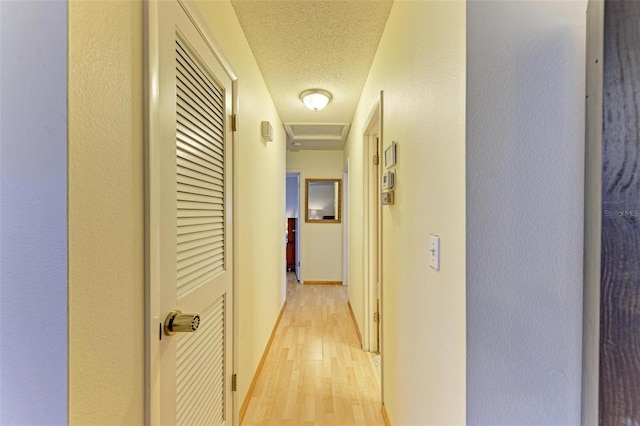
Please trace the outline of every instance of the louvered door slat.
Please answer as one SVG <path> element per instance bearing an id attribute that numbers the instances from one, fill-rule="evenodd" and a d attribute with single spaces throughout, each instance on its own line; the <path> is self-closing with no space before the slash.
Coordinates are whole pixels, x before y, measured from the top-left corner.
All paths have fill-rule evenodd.
<path id="1" fill-rule="evenodd" d="M 191 362 L 197 364 L 210 362 L 215 365 L 222 361 L 224 354 L 224 347 L 215 346 L 216 341 L 208 336 L 202 345 L 194 346 L 187 349 L 192 352 Z M 191 383 L 188 381 L 193 380 L 190 376 L 190 368 L 183 368 L 178 371 L 178 375 L 177 388 L 185 387 L 185 394 L 178 400 L 179 408 L 189 409 L 190 400 L 196 396 L 204 381 L 202 378 L 209 378 L 206 376 L 199 376 L 195 383 Z M 212 399 L 212 405 L 217 406 L 224 401 L 223 395 L 221 394 Z M 213 336 L 224 332 L 221 326 L 217 325 L 215 329 L 209 332 Z M 219 317 L 209 319 L 216 324 L 225 324 L 221 314 Z M 213 345 L 213 350 L 210 349 Z M 187 424 L 192 424 L 187 421 Z"/>
<path id="2" fill-rule="evenodd" d="M 182 149 L 182 145 L 178 144 L 179 151 L 177 153 L 178 157 L 199 166 L 211 171 L 212 173 L 208 173 L 210 177 L 215 175 L 222 176 L 224 168 L 214 163 L 209 162 L 207 157 L 203 155 L 193 155 L 188 151 Z M 206 174 L 208 172 L 200 172 Z"/>
<path id="3" fill-rule="evenodd" d="M 207 245 L 203 245 L 201 246 L 194 247 L 192 248 L 187 250 L 183 250 L 183 251 L 177 259 L 178 265 L 183 261 L 190 258 L 191 257 L 197 256 L 201 254 L 209 252 L 211 249 L 211 247 Z"/>
<path id="4" fill-rule="evenodd" d="M 206 76 L 204 78 L 199 71 L 195 69 L 200 67 L 182 50 L 178 47 L 177 52 L 176 63 L 178 71 L 184 71 L 184 75 L 188 78 L 189 82 L 200 89 L 201 93 L 210 101 L 219 105 L 219 109 L 223 109 L 223 98 L 217 93 L 217 89 Z"/>
<path id="5" fill-rule="evenodd" d="M 176 258 L 181 259 L 181 255 L 183 251 L 189 250 L 198 247 L 206 246 L 210 246 L 211 251 L 218 249 L 220 249 L 219 244 L 220 246 L 220 238 L 212 237 L 208 237 L 177 244 L 180 252 Z"/>
<path id="6" fill-rule="evenodd" d="M 202 217 L 215 218 L 224 218 L 223 211 L 218 211 L 208 210 L 210 211 L 202 210 L 179 210 L 178 213 L 178 218 Z"/>
<path id="7" fill-rule="evenodd" d="M 199 273 L 195 275 L 202 275 L 209 272 L 208 265 L 216 258 L 222 256 L 222 252 L 208 252 L 203 254 L 198 257 L 192 257 L 180 263 L 183 265 L 178 272 L 178 280 L 200 271 L 202 274 Z"/>
<path id="8" fill-rule="evenodd" d="M 215 236 L 215 233 L 210 233 L 209 236 L 203 238 L 201 237 L 197 237 L 196 234 L 192 234 L 182 235 L 181 237 L 187 236 L 192 238 L 179 244 L 181 251 L 187 251 L 196 248 L 204 246 L 209 246 L 209 253 L 215 253 L 222 252 L 222 248 L 218 246 L 222 240 L 223 240 L 224 236 L 220 234 Z M 184 257 L 180 257 L 178 261 L 182 261 L 190 256 L 186 256 Z"/>
<path id="9" fill-rule="evenodd" d="M 177 350 L 178 364 L 177 373 L 177 425 L 199 425 L 222 424 L 224 417 L 224 393 L 217 390 L 224 387 L 224 364 L 223 360 L 224 346 L 224 314 L 226 306 L 225 297 L 221 296 L 202 316 L 202 325 L 198 331 L 199 337 L 198 341 L 190 340 L 187 335 L 178 335 Z"/>
<path id="10" fill-rule="evenodd" d="M 203 355 L 213 360 L 222 355 L 224 347 L 209 347 L 209 343 L 214 343 L 217 336 L 225 331 L 223 330 L 224 322 L 224 312 L 220 311 L 209 317 L 211 329 L 198 341 L 194 339 L 185 339 L 181 344 L 181 350 L 187 352 L 191 353 L 190 358 L 194 364 L 207 360 L 202 360 Z M 188 373 L 192 366 L 188 365 L 180 365 L 177 369 L 177 386 L 188 385 L 183 380 L 189 379 Z"/>
<path id="11" fill-rule="evenodd" d="M 189 135 L 178 132 L 177 134 L 177 138 L 180 144 L 183 145 L 183 149 L 187 150 L 195 155 L 205 154 L 209 161 L 217 164 L 221 166 L 224 165 L 223 153 L 216 151 L 213 144 L 215 140 L 213 142 L 200 138 L 194 138 Z M 193 151 L 195 150 L 199 151 L 199 153 Z"/>
<path id="12" fill-rule="evenodd" d="M 178 96 L 177 100 L 178 112 L 181 123 L 189 122 L 196 125 L 201 131 L 205 131 L 210 137 L 221 137 L 224 126 L 222 119 L 219 118 L 211 119 L 205 115 L 202 111 L 197 110 L 194 105 L 190 105 Z"/>
<path id="13" fill-rule="evenodd" d="M 224 270 L 222 266 L 219 266 L 212 270 L 211 268 L 201 269 L 193 272 L 177 280 L 179 287 L 177 294 L 179 298 L 185 297 L 186 295 L 190 294 L 200 286 L 213 279 Z M 214 258 L 211 262 L 220 265 L 221 265 L 220 260 L 224 257 L 221 255 Z"/>
<path id="14" fill-rule="evenodd" d="M 178 200 L 177 205 L 178 205 L 178 209 L 183 210 L 197 210 L 201 211 L 216 210 L 223 211 L 224 206 L 211 203 L 192 202 L 188 201 L 184 201 Z"/>
<path id="15" fill-rule="evenodd" d="M 219 181 L 219 177 L 213 177 L 198 171 L 193 170 L 179 165 L 177 169 L 178 176 L 177 179 L 178 183 L 183 181 L 182 177 L 193 179 L 200 181 L 205 183 L 194 183 L 197 185 L 204 187 L 214 187 L 223 190 L 220 186 Z M 177 160 L 180 161 L 180 159 Z"/>
<path id="16" fill-rule="evenodd" d="M 222 108 L 222 100 L 214 93 L 218 90 L 210 88 L 197 74 L 195 74 L 189 62 L 182 60 L 183 58 L 179 56 L 177 63 L 177 76 L 186 87 L 185 90 L 202 99 L 211 110 L 215 112 Z M 218 115 L 222 117 L 222 113 Z"/>
<path id="17" fill-rule="evenodd" d="M 195 364 L 202 362 L 209 362 L 205 359 L 201 359 L 202 354 L 206 354 L 210 361 L 223 352 L 223 346 L 214 346 L 210 344 L 201 344 L 214 342 L 220 335 L 224 333 L 224 306 L 220 300 L 216 300 L 216 303 L 209 308 L 201 317 L 201 328 L 197 332 L 204 331 L 198 339 L 179 339 L 178 355 L 189 358 L 192 362 L 178 364 L 176 371 L 177 385 L 187 387 L 189 383 L 184 381 L 189 379 L 189 372 L 193 370 Z"/>
<path id="18" fill-rule="evenodd" d="M 222 137 L 220 134 L 207 132 L 200 128 L 194 126 L 192 122 L 190 122 L 186 116 L 182 116 L 178 115 L 177 120 L 177 126 L 178 134 L 183 134 L 193 138 L 195 140 L 204 141 L 204 144 L 215 150 L 216 149 L 208 144 L 214 142 L 216 147 L 220 144 L 222 144 Z"/>
<path id="19" fill-rule="evenodd" d="M 198 255 L 192 256 L 182 261 L 178 262 L 178 269 L 179 267 L 178 278 L 182 275 L 186 275 L 191 269 L 195 270 L 201 268 L 203 264 L 206 266 L 206 263 L 210 261 L 216 254 L 215 252 L 211 252 L 207 251 Z"/>
<path id="20" fill-rule="evenodd" d="M 181 250 L 188 250 L 187 245 L 196 242 L 197 246 L 208 245 L 210 251 L 219 250 L 223 249 L 220 247 L 214 247 L 221 242 L 224 237 L 222 230 L 218 231 L 196 232 L 189 234 L 181 234 L 178 239 L 179 239 L 178 244 Z M 180 259 L 180 256 L 177 257 Z M 192 246 L 192 248 L 196 246 Z"/>
<path id="21" fill-rule="evenodd" d="M 202 100 L 202 89 L 191 84 L 191 82 L 186 80 L 179 81 L 177 88 L 180 93 L 184 91 L 187 93 L 181 93 L 178 98 L 184 101 L 181 105 L 187 104 L 194 108 L 202 106 L 204 115 L 206 116 L 210 122 L 217 125 L 217 127 L 223 127 L 224 121 L 224 117 L 218 110 L 219 106 L 217 101 L 213 103 Z"/>
<path id="22" fill-rule="evenodd" d="M 178 182 L 180 182 L 182 176 L 186 176 L 186 177 L 194 179 L 199 180 L 208 184 L 213 185 L 220 187 L 219 178 L 214 178 L 207 175 L 203 173 L 189 169 L 189 168 L 178 165 L 177 171 L 178 175 Z"/>
<path id="23" fill-rule="evenodd" d="M 211 155 L 198 143 L 183 137 L 183 136 L 178 134 L 178 145 L 181 150 L 191 153 L 192 155 L 200 157 L 200 156 L 208 162 L 222 168 L 224 164 L 222 156 L 218 155 Z"/>
<path id="24" fill-rule="evenodd" d="M 222 220 L 220 218 L 208 217 L 179 217 L 177 225 L 180 230 L 179 233 L 183 231 L 183 229 L 187 229 L 187 227 L 195 225 L 203 225 L 217 223 L 222 223 Z"/>
<path id="25" fill-rule="evenodd" d="M 189 80 L 193 83 L 200 84 L 208 98 L 218 103 L 221 110 L 224 110 L 223 104 L 224 104 L 223 96 L 216 84 L 213 83 L 209 77 L 203 74 L 201 68 L 190 54 L 186 52 L 182 46 L 179 45 L 175 48 L 178 54 L 176 57 L 176 63 L 185 66 L 192 78 Z"/>
<path id="26" fill-rule="evenodd" d="M 210 179 L 214 183 L 222 181 L 223 177 L 223 174 L 215 171 L 208 168 L 203 164 L 199 164 L 197 160 L 193 161 L 186 159 L 186 155 L 181 155 L 177 157 L 177 163 L 179 167 L 189 170 L 194 173 L 198 172 L 203 179 L 206 177 Z"/>
<path id="27" fill-rule="evenodd" d="M 200 146 L 205 148 L 211 151 L 210 154 L 215 156 L 216 154 L 221 159 L 223 155 L 223 151 L 220 148 L 220 144 L 219 135 L 213 135 L 214 137 L 213 143 L 206 135 L 198 133 L 194 130 L 184 126 L 177 121 L 177 133 L 180 140 L 188 141 L 192 141 Z"/>
<path id="28" fill-rule="evenodd" d="M 177 79 L 183 84 L 188 87 L 190 91 L 202 99 L 211 109 L 216 110 L 220 104 L 220 100 L 216 99 L 211 99 L 211 97 L 206 95 L 210 89 L 203 88 L 201 84 L 194 79 L 192 70 L 182 57 L 178 57 L 176 69 L 177 71 Z"/>
<path id="29" fill-rule="evenodd" d="M 178 244 L 188 243 L 189 242 L 199 240 L 203 240 L 206 238 L 218 238 L 223 239 L 224 234 L 222 229 L 214 229 L 209 228 L 200 231 L 192 232 L 185 232 L 179 234 L 177 240 Z"/>
<path id="30" fill-rule="evenodd" d="M 210 189 L 203 188 L 199 186 L 185 185 L 178 182 L 177 188 L 179 193 L 191 194 L 205 196 L 209 196 L 218 198 L 222 198 L 224 194 L 220 191 L 217 191 Z"/>
<path id="31" fill-rule="evenodd" d="M 214 203 L 223 201 L 223 197 L 219 196 L 203 195 L 185 192 L 180 192 L 179 197 L 181 201 L 189 202 L 202 203 Z"/>
<path id="32" fill-rule="evenodd" d="M 201 354 L 206 353 L 212 360 L 219 354 L 223 352 L 224 347 L 215 347 L 211 348 L 201 343 L 215 339 L 221 333 L 223 333 L 224 319 L 224 313 L 222 309 L 211 313 L 207 319 L 210 329 L 204 334 L 200 340 L 192 339 L 184 339 L 181 343 L 181 350 L 187 352 L 191 353 L 191 359 L 195 362 L 199 361 Z M 177 385 L 182 385 L 181 379 L 188 379 L 187 372 L 193 367 L 189 365 L 179 365 L 177 368 Z"/>
<path id="33" fill-rule="evenodd" d="M 196 133 L 199 137 L 213 144 L 218 142 L 219 135 L 206 126 L 200 123 L 196 119 L 192 118 L 188 112 L 184 110 L 180 110 L 179 123 L 189 128 L 192 132 Z M 187 140 L 189 139 L 178 133 L 178 138 L 181 140 Z"/>
<path id="34" fill-rule="evenodd" d="M 222 235 L 223 224 L 206 223 L 206 224 L 183 226 L 178 232 L 178 236 L 186 235 L 190 234 L 199 233 L 204 231 L 215 230 L 219 230 L 220 235 Z"/>
<path id="35" fill-rule="evenodd" d="M 213 183 L 200 179 L 195 178 L 191 176 L 184 175 L 178 174 L 177 179 L 178 187 L 179 189 L 182 185 L 186 186 L 195 187 L 211 190 L 223 194 L 223 188 L 218 184 Z"/>
<path id="36" fill-rule="evenodd" d="M 218 134 L 218 135 L 222 134 L 224 126 L 222 120 L 220 119 L 213 120 L 208 118 L 202 111 L 198 110 L 196 106 L 188 104 L 178 93 L 177 101 L 178 113 L 183 118 L 189 121 L 197 126 L 201 129 L 205 130 L 212 135 Z"/>
<path id="37" fill-rule="evenodd" d="M 192 148 L 207 154 L 215 162 L 223 163 L 223 153 L 218 150 L 216 138 L 206 138 L 195 132 L 190 130 L 185 127 L 181 126 L 182 128 L 177 130 L 177 138 L 180 143 L 187 144 Z"/>
<path id="38" fill-rule="evenodd" d="M 189 255 L 186 255 L 178 260 L 179 263 L 182 264 L 182 262 L 194 256 L 202 254 L 214 254 L 216 258 L 222 258 L 223 254 L 220 249 L 211 244 L 201 244 L 199 245 L 194 245 L 189 249 Z M 216 269 L 209 267 L 208 271 L 212 271 Z"/>
<path id="39" fill-rule="evenodd" d="M 224 230 L 216 224 L 208 225 L 206 231 L 196 232 L 186 232 L 178 235 L 178 243 L 181 253 L 177 256 L 178 260 L 183 259 L 182 255 L 190 249 L 204 245 L 209 246 L 209 250 L 213 250 L 216 245 L 223 241 L 224 237 Z"/>
<path id="40" fill-rule="evenodd" d="M 192 90 L 193 86 L 191 86 L 189 82 L 181 80 L 180 74 L 178 75 L 177 86 L 180 92 L 179 97 L 184 100 L 188 104 L 197 107 L 198 111 L 205 115 L 208 120 L 214 122 L 219 122 L 222 126 L 224 119 L 219 114 L 215 108 L 215 106 L 210 104 L 204 99 Z"/>

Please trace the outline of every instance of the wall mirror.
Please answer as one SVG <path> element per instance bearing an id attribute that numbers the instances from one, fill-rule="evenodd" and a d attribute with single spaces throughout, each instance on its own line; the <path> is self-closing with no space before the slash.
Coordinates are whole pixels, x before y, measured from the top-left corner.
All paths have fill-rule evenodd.
<path id="1" fill-rule="evenodd" d="M 305 179 L 305 184 L 306 188 L 305 195 L 305 222 L 312 223 L 341 223 L 341 179 Z"/>

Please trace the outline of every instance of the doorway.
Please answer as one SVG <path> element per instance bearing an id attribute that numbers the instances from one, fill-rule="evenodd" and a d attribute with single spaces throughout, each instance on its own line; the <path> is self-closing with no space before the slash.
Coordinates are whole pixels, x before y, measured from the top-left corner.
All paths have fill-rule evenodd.
<path id="1" fill-rule="evenodd" d="M 348 202 L 349 198 L 349 167 L 347 162 L 343 171 L 343 185 L 342 198 L 343 234 L 343 285 L 348 285 L 349 252 L 348 247 L 348 229 L 349 231 L 348 225 L 349 221 L 348 217 L 349 213 L 349 206 Z"/>
<path id="2" fill-rule="evenodd" d="M 285 241 L 286 247 L 286 263 L 285 267 L 287 272 L 295 272 L 296 280 L 299 283 L 301 279 L 300 240 L 301 228 L 299 219 L 300 205 L 300 172 L 297 171 L 293 172 L 287 172 L 286 177 L 286 237 Z"/>
<path id="3" fill-rule="evenodd" d="M 365 279 L 364 292 L 365 319 L 364 324 L 364 349 L 372 353 L 381 354 L 382 350 L 381 316 L 382 308 L 381 298 L 382 294 L 381 253 L 381 227 L 380 184 L 380 154 L 382 142 L 382 113 L 383 91 L 379 96 L 370 113 L 363 133 L 364 155 L 364 183 L 365 187 L 364 202 L 364 275 Z"/>

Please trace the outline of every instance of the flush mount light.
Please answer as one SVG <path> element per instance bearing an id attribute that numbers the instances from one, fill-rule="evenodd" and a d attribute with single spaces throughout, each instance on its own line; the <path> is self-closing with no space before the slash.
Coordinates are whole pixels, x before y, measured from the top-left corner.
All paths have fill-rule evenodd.
<path id="1" fill-rule="evenodd" d="M 304 91 L 300 94 L 300 98 L 303 102 L 310 110 L 317 111 L 323 109 L 331 101 L 332 97 L 331 93 L 325 90 L 319 89 L 312 89 Z"/>

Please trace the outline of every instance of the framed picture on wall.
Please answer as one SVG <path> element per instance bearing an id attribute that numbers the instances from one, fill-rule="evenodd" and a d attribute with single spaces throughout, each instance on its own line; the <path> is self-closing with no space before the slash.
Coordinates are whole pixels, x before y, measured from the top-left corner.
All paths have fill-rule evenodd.
<path id="1" fill-rule="evenodd" d="M 385 149 L 384 156 L 384 165 L 387 169 L 396 165 L 396 142 L 392 141 L 390 146 L 389 147 Z"/>

